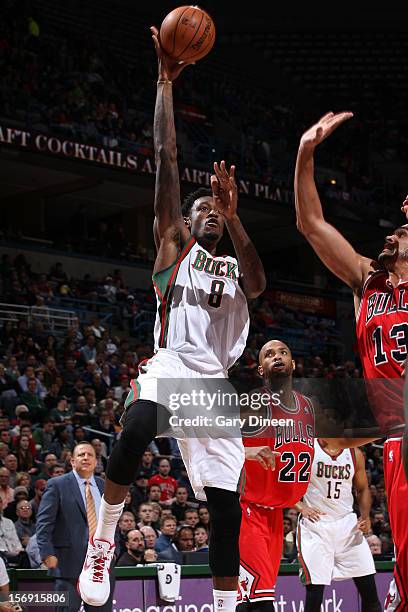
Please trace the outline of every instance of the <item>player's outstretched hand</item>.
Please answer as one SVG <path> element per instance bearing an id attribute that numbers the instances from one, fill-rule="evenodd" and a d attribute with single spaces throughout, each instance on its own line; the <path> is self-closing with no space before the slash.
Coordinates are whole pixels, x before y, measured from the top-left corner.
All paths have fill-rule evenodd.
<path id="1" fill-rule="evenodd" d="M 245 459 L 257 461 L 261 464 L 264 469 L 275 469 L 276 459 L 280 457 L 281 453 L 270 450 L 272 449 L 268 446 L 260 446 L 258 447 L 245 447 Z"/>
<path id="2" fill-rule="evenodd" d="M 361 531 L 362 533 L 367 534 L 371 531 L 371 522 L 369 518 L 365 519 L 363 519 L 360 517 L 357 522 L 357 529 Z"/>
<path id="3" fill-rule="evenodd" d="M 179 62 L 174 60 L 165 53 L 160 45 L 159 32 L 155 26 L 151 26 L 150 28 L 158 59 L 158 80 L 166 80 L 171 81 L 175 80 L 186 66 L 195 64 L 195 62 L 187 62 L 183 61 Z"/>
<path id="4" fill-rule="evenodd" d="M 320 118 L 319 121 L 310 128 L 302 135 L 299 148 L 312 150 L 332 133 L 338 127 L 347 120 L 354 116 L 352 112 L 341 112 L 337 113 L 329 112 Z"/>
<path id="5" fill-rule="evenodd" d="M 237 209 L 238 193 L 237 185 L 235 179 L 235 166 L 231 165 L 229 172 L 223 159 L 219 165 L 216 161 L 214 164 L 214 170 L 215 174 L 211 175 L 211 187 L 217 208 L 226 220 L 232 219 L 236 213 Z"/>

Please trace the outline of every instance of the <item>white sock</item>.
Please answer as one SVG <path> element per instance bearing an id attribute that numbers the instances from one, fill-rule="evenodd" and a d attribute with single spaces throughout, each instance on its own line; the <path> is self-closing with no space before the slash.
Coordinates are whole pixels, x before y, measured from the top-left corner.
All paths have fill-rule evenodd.
<path id="1" fill-rule="evenodd" d="M 226 591 L 213 589 L 214 607 L 214 612 L 235 612 L 237 603 L 237 590 L 231 591 L 230 590 Z"/>
<path id="2" fill-rule="evenodd" d="M 112 505 L 106 502 L 104 496 L 102 496 L 99 513 L 97 527 L 94 535 L 94 539 L 102 539 L 114 544 L 114 537 L 117 523 L 122 513 L 124 505 L 124 500 L 121 504 Z"/>

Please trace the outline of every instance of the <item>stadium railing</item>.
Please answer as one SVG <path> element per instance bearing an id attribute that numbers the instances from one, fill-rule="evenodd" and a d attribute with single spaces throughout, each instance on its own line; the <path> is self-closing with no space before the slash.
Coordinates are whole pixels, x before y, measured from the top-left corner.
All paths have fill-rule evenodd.
<path id="1" fill-rule="evenodd" d="M 29 325 L 36 322 L 44 323 L 49 330 L 58 336 L 64 335 L 69 328 L 78 321 L 77 313 L 71 310 L 53 308 L 46 306 L 29 306 L 4 303 L 0 303 L 0 320 L 4 326 L 5 321 L 17 322 L 22 319 L 26 319 Z"/>

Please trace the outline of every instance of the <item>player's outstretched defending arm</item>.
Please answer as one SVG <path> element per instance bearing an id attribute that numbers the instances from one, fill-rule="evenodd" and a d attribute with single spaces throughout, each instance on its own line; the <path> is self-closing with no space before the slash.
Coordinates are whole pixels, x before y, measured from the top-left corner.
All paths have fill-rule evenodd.
<path id="1" fill-rule="evenodd" d="M 174 120 L 172 85 L 173 81 L 188 63 L 178 63 L 167 56 L 160 47 L 157 28 L 152 27 L 151 31 L 158 59 L 158 75 L 157 90 L 154 120 L 154 140 L 156 171 L 155 196 L 154 207 L 155 214 L 154 227 L 154 238 L 158 252 L 153 272 L 157 272 L 172 264 L 178 255 L 181 245 L 187 241 L 190 235 L 188 228 L 184 223 L 181 211 L 179 176 L 177 162 L 176 134 Z"/>
<path id="2" fill-rule="evenodd" d="M 314 151 L 317 145 L 327 138 L 335 129 L 352 116 L 351 112 L 330 113 L 323 116 L 318 122 L 305 132 L 301 138 L 297 158 L 294 183 L 297 226 L 300 232 L 304 235 L 324 264 L 338 277 L 342 280 L 358 294 L 372 266 L 371 260 L 358 254 L 347 240 L 330 224 L 324 219 L 322 207 L 314 180 Z"/>
<path id="3" fill-rule="evenodd" d="M 266 279 L 262 262 L 253 244 L 245 230 L 237 214 L 238 191 L 235 179 L 235 167 L 233 164 L 228 171 L 224 160 L 219 165 L 215 161 L 214 166 L 215 174 L 211 176 L 211 186 L 214 198 L 218 209 L 224 217 L 227 228 L 233 244 L 238 261 L 240 270 L 243 289 L 247 298 L 253 299 L 259 296 L 266 288 Z"/>

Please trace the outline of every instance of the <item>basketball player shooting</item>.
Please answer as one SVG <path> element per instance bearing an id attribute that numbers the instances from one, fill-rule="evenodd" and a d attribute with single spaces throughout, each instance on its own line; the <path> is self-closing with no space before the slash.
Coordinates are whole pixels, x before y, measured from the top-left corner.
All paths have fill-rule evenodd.
<path id="1" fill-rule="evenodd" d="M 108 573 L 114 549 L 114 535 L 117 522 L 121 514 L 125 497 L 146 447 L 157 434 L 158 413 L 166 413 L 166 408 L 157 404 L 157 389 L 161 378 L 185 379 L 226 378 L 228 370 L 241 355 L 245 346 L 249 324 L 247 298 L 255 298 L 265 290 L 266 282 L 262 264 L 238 217 L 237 210 L 237 190 L 233 166 L 228 170 L 224 162 L 214 165 L 215 174 L 211 178 L 211 189 L 189 195 L 181 208 L 172 91 L 172 84 L 186 65 L 170 59 L 161 49 L 156 28 L 151 28 L 158 59 L 158 77 L 154 124 L 156 170 L 154 236 L 157 249 L 153 278 L 158 306 L 155 328 L 155 355 L 143 367 L 143 371 L 131 384 L 132 389 L 127 399 L 122 433 L 111 454 L 106 471 L 107 477 L 96 532 L 89 542 L 87 554 L 78 585 L 83 601 L 98 607 L 107 600 L 109 593 Z M 240 473 L 244 462 L 244 451 L 241 439 L 193 439 L 180 440 L 180 450 L 196 495 L 200 499 L 207 499 L 211 520 L 210 566 L 213 574 L 215 612 L 235 610 L 239 568 L 238 542 L 241 519 L 241 512 L 237 490 Z M 225 226 L 228 230 L 238 258 L 216 255 L 216 248 Z"/>
<path id="2" fill-rule="evenodd" d="M 369 400 L 379 426 L 388 437 L 384 445 L 384 473 L 387 492 L 389 515 L 396 551 L 396 560 L 393 579 L 385 605 L 386 612 L 408 608 L 408 488 L 403 470 L 402 442 L 404 423 L 403 396 L 403 382 L 402 377 L 408 349 L 408 299 L 407 293 L 408 271 L 408 225 L 402 225 L 386 236 L 384 247 L 376 261 L 358 254 L 349 242 L 330 224 L 325 220 L 314 179 L 314 152 L 316 147 L 344 122 L 352 117 L 351 112 L 327 113 L 301 137 L 295 173 L 295 198 L 298 228 L 309 242 L 323 263 L 352 289 L 354 296 L 357 338 Z M 408 210 L 408 197 L 402 205 L 402 211 L 406 214 Z"/>

